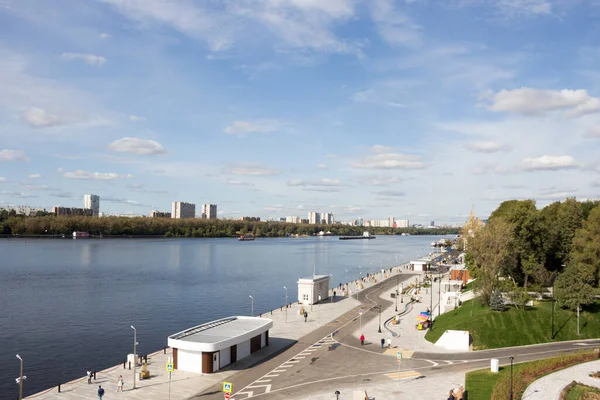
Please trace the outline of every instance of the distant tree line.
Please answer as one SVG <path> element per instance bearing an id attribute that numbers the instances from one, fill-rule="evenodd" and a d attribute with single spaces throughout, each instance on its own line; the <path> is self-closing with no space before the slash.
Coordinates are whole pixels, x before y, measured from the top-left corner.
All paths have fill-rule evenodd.
<path id="1" fill-rule="evenodd" d="M 458 229 L 379 228 L 342 225 L 341 224 L 325 225 L 294 224 L 281 222 L 266 222 L 214 219 L 189 219 L 108 217 L 56 216 L 51 215 L 30 217 L 11 215 L 0 212 L 0 234 L 9 235 L 70 235 L 75 231 L 81 231 L 88 232 L 92 235 L 115 236 L 153 236 L 176 237 L 228 237 L 251 234 L 257 237 L 283 237 L 287 235 L 314 235 L 321 231 L 329 231 L 334 235 L 361 235 L 366 230 L 375 235 L 391 235 L 405 233 L 413 235 L 431 235 L 454 234 L 458 233 Z"/>
<path id="2" fill-rule="evenodd" d="M 487 225 L 474 233 L 473 238 L 463 234 L 467 251 L 466 260 L 471 275 L 477 278 L 478 294 L 483 303 L 490 304 L 496 290 L 507 291 L 515 304 L 525 304 L 529 298 L 528 292 L 537 291 L 542 292 L 554 284 L 559 305 L 575 310 L 580 306 L 592 303 L 595 294 L 599 293 L 598 287 L 600 278 L 600 209 L 597 202 L 579 202 L 574 199 L 568 199 L 562 202 L 556 202 L 538 210 L 533 200 L 513 201 L 504 201 L 489 217 Z"/>

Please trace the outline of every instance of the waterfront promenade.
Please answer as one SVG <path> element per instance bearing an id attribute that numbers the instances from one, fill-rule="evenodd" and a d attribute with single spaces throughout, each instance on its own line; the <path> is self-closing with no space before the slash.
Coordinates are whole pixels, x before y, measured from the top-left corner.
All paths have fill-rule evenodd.
<path id="1" fill-rule="evenodd" d="M 98 385 L 102 385 L 106 391 L 105 399 L 117 398 L 128 399 L 187 399 L 204 390 L 219 384 L 238 372 L 247 369 L 280 352 L 310 333 L 331 323 L 339 317 L 360 306 L 361 302 L 356 299 L 356 294 L 368 289 L 377 284 L 364 278 L 361 290 L 355 281 L 348 285 L 354 294 L 353 298 L 340 296 L 341 290 L 336 287 L 337 297 L 332 301 L 328 300 L 313 306 L 305 306 L 309 314 L 307 323 L 299 313 L 300 307 L 296 302 L 287 311 L 287 324 L 285 307 L 262 315 L 273 320 L 274 324 L 270 334 L 270 345 L 254 354 L 214 374 L 202 375 L 178 371 L 172 373 L 170 383 L 168 374 L 165 367 L 172 350 L 167 349 L 165 354 L 162 350 L 148 356 L 148 368 L 151 378 L 146 380 L 137 380 L 137 390 L 132 390 L 132 370 L 124 369 L 122 364 L 98 372 L 92 385 L 88 385 L 86 377 L 61 385 L 61 392 L 55 387 L 26 398 L 29 399 L 51 400 L 60 399 L 88 399 L 95 395 Z M 124 392 L 116 393 L 117 379 L 122 374 L 125 383 Z M 393 269 L 393 275 L 402 271 L 407 272 L 405 265 Z M 379 283 L 382 279 L 381 272 L 375 275 Z M 388 268 L 384 276 L 390 276 Z M 142 368 L 138 365 L 138 372 Z"/>

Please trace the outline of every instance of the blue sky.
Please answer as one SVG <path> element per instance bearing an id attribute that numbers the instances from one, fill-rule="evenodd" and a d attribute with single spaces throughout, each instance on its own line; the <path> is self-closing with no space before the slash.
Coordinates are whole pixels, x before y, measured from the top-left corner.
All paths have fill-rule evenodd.
<path id="1" fill-rule="evenodd" d="M 541 206 L 566 197 L 597 198 L 600 185 L 600 44 L 600 2 L 591 0 L 133 0 L 0 0 L 0 205 L 82 206 L 84 193 L 100 194 L 102 212 L 147 214 L 151 209 L 169 210 L 171 201 L 218 204 L 221 217 L 306 215 L 309 210 L 335 212 L 337 219 L 397 217 L 415 222 L 455 223 L 464 220 L 472 205 L 485 218 L 503 199 L 532 198 Z"/>

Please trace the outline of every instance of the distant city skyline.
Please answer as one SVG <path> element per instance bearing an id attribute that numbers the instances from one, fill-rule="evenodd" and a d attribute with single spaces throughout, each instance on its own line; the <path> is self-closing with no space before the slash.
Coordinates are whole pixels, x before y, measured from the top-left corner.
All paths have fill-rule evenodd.
<path id="1" fill-rule="evenodd" d="M 306 218 L 309 211 L 334 213 L 336 220 L 382 220 L 390 216 L 428 225 L 432 220 L 441 225 L 465 222 L 473 205 L 477 216 L 485 219 L 504 200 L 533 198 L 540 207 L 569 197 L 597 199 L 600 191 L 600 75 L 596 72 L 600 57 L 595 31 L 600 6 L 593 1 L 533 0 L 464 1 L 346 0 L 316 1 L 278 0 L 192 1 L 60 0 L 61 7 L 47 1 L 0 0 L 0 40 L 0 205 L 80 208 L 83 194 L 99 194 L 103 213 L 149 215 L 152 209 L 170 213 L 172 201 L 184 200 L 196 204 L 199 215 L 202 204 L 218 204 L 218 217 Z"/>

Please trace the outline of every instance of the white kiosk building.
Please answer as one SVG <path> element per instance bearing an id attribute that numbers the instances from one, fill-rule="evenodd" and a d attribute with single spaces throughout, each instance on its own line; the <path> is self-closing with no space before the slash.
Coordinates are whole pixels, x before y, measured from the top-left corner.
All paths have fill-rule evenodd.
<path id="1" fill-rule="evenodd" d="M 318 302 L 329 298 L 329 285 L 330 275 L 314 275 L 310 278 L 302 278 L 298 280 L 298 302 L 304 305 L 310 305 L 318 303 Z"/>
<path id="2" fill-rule="evenodd" d="M 168 346 L 173 349 L 173 367 L 177 370 L 199 373 L 213 373 L 228 365 L 233 363 L 261 349 L 269 344 L 269 330 L 273 325 L 273 320 L 255 317 L 234 316 L 206 323 L 172 335 L 168 337 Z"/>
<path id="3" fill-rule="evenodd" d="M 431 267 L 431 260 L 427 259 L 418 259 L 420 260 L 410 261 L 410 264 L 409 262 L 410 269 L 416 272 L 423 272 L 428 271 Z"/>

